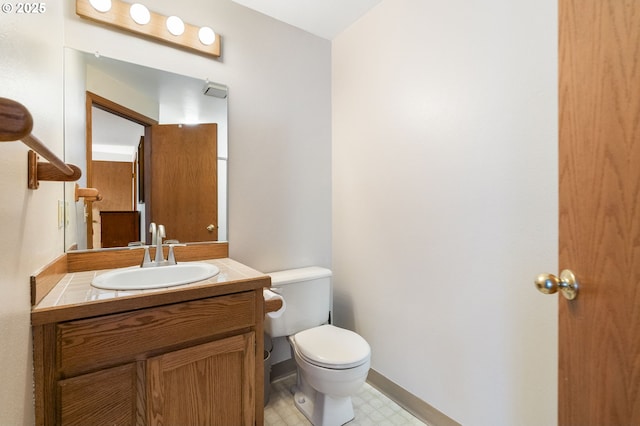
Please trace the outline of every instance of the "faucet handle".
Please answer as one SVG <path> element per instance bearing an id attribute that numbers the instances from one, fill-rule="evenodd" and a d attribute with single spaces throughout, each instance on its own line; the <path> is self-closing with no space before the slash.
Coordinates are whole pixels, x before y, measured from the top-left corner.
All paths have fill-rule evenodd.
<path id="1" fill-rule="evenodd" d="M 175 258 L 174 249 L 175 246 L 186 246 L 186 244 L 182 244 L 178 243 L 177 242 L 176 240 L 168 240 L 171 241 L 176 241 L 176 242 L 177 243 L 170 242 L 172 243 L 168 243 L 169 249 L 167 261 L 167 264 L 172 265 L 178 264 Z"/>
<path id="2" fill-rule="evenodd" d="M 175 258 L 174 249 L 173 250 L 174 245 L 170 243 L 169 248 L 167 262 L 170 265 L 174 265 L 177 263 Z"/>
<path id="3" fill-rule="evenodd" d="M 150 257 L 149 246 L 140 244 L 140 245 L 135 244 L 137 245 L 131 245 L 130 244 L 129 249 L 144 249 L 144 256 L 142 261 L 140 265 L 140 267 L 144 267 L 153 266 L 153 264 Z"/>
<path id="4" fill-rule="evenodd" d="M 146 246 L 144 248 L 144 257 L 142 262 L 141 267 L 146 267 L 152 265 L 152 262 L 150 257 L 149 248 L 150 247 Z"/>

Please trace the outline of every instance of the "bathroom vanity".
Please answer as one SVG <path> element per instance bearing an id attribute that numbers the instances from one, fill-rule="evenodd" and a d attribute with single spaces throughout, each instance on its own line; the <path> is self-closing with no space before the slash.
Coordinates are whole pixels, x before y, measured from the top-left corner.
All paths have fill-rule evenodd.
<path id="1" fill-rule="evenodd" d="M 207 260 L 220 268 L 220 274 L 205 281 L 166 289 L 127 291 L 100 290 L 90 286 L 91 278 L 104 270 L 67 273 L 32 310 L 36 404 L 36 422 L 40 425 L 81 425 L 98 424 L 121 425 L 263 425 L 263 324 L 264 310 L 263 287 L 270 287 L 270 277 L 227 258 Z"/>

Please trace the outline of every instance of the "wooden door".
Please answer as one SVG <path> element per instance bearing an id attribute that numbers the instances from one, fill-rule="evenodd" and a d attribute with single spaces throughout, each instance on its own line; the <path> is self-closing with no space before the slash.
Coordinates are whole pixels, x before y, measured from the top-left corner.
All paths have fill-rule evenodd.
<path id="1" fill-rule="evenodd" d="M 154 222 L 165 226 L 168 239 L 176 239 L 183 242 L 216 241 L 218 225 L 217 218 L 218 203 L 217 186 L 217 124 L 200 124 L 198 125 L 155 125 L 151 127 L 150 165 L 145 165 L 150 175 L 150 193 L 147 194 L 150 205 L 148 222 Z"/>
<path id="2" fill-rule="evenodd" d="M 135 164 L 131 162 L 97 161 L 92 161 L 92 184 L 99 189 L 102 199 L 101 201 L 96 203 L 100 211 L 131 211 L 136 209 L 134 193 L 135 183 Z"/>
<path id="3" fill-rule="evenodd" d="M 217 426 L 241 425 L 253 426 L 255 422 L 255 339 L 254 332 L 235 336 L 147 359 L 147 417 L 148 425 L 188 425 Z"/>
<path id="4" fill-rule="evenodd" d="M 640 2 L 633 0 L 560 0 L 559 16 L 560 116 L 559 168 L 560 174 L 560 269 L 573 269 L 581 285 L 577 299 L 571 302 L 560 297 L 559 319 L 559 425 L 564 426 L 623 426 L 640 425 Z"/>

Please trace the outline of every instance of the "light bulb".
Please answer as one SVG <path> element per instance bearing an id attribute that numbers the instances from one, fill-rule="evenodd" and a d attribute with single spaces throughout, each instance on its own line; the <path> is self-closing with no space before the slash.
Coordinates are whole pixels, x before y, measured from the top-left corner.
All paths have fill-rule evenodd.
<path id="1" fill-rule="evenodd" d="M 183 34 L 185 30 L 185 26 L 183 21 L 179 17 L 175 16 L 169 16 L 166 21 L 166 25 L 169 32 L 175 36 L 178 36 Z"/>
<path id="2" fill-rule="evenodd" d="M 150 18 L 151 18 L 149 10 L 143 5 L 139 3 L 133 3 L 130 8 L 130 15 L 135 22 L 141 25 L 144 25 L 150 22 Z"/>
<path id="3" fill-rule="evenodd" d="M 210 28 L 208 27 L 201 27 L 199 30 L 198 35 L 200 40 L 202 44 L 207 45 L 207 46 L 212 44 L 215 42 L 216 36 L 215 32 Z"/>
<path id="4" fill-rule="evenodd" d="M 103 13 L 107 12 L 111 9 L 112 5 L 111 0 L 89 0 L 90 3 L 93 8 L 98 11 Z"/>

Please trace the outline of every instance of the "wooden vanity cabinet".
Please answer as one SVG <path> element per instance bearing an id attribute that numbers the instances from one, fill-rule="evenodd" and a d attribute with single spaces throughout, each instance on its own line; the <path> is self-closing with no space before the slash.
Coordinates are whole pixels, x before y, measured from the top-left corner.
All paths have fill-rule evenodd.
<path id="1" fill-rule="evenodd" d="M 256 332 L 262 333 L 262 327 L 257 322 L 257 297 L 262 304 L 262 291 L 246 291 L 237 293 L 99 316 L 34 326 L 34 363 L 36 382 L 36 423 L 42 425 L 246 425 L 262 424 L 262 400 L 255 397 L 258 391 L 256 373 L 261 371 L 262 359 L 256 359 L 257 347 Z"/>

